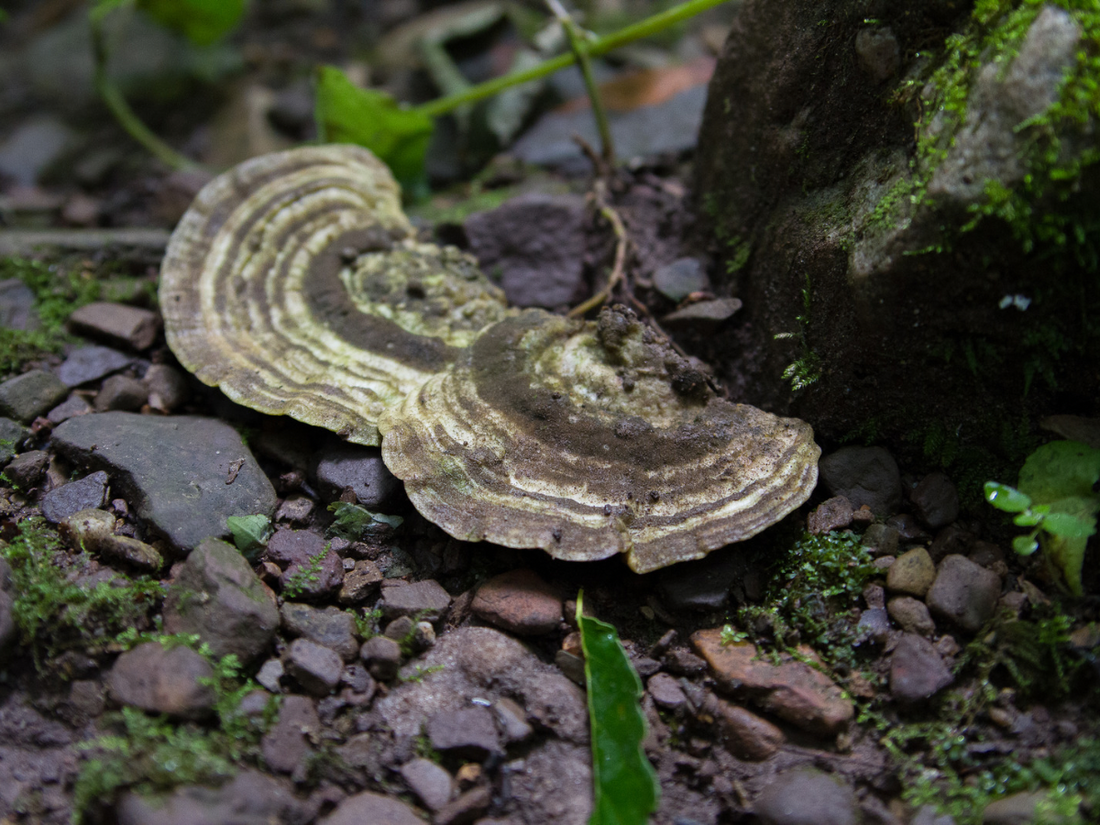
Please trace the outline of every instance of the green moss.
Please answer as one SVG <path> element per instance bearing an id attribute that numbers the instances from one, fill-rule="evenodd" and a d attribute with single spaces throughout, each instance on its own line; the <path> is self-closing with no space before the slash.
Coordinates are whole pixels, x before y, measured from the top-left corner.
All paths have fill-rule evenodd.
<path id="1" fill-rule="evenodd" d="M 206 682 L 215 692 L 215 719 L 209 724 L 173 721 L 164 716 L 151 716 L 130 706 L 108 717 L 112 732 L 79 746 L 91 755 L 82 765 L 73 790 L 73 825 L 78 825 L 102 806 L 110 805 L 122 790 L 131 790 L 143 795 L 168 792 L 181 785 L 218 783 L 234 776 L 242 765 L 260 765 L 260 738 L 273 723 L 278 707 L 276 697 L 271 697 L 264 712 L 257 716 L 246 715 L 241 709 L 242 698 L 258 688 L 255 682 L 242 678 L 237 656 L 216 657 L 207 645 L 196 645 L 197 637 L 163 637 L 159 640 L 166 645 L 187 644 L 203 655 L 214 669 L 215 675 Z"/>
<path id="2" fill-rule="evenodd" d="M 82 268 L 18 258 L 0 258 L 0 280 L 17 278 L 25 283 L 35 294 L 35 309 L 41 322 L 40 328 L 35 330 L 19 330 L 0 327 L 0 375 L 16 372 L 28 361 L 53 353 L 59 352 L 66 342 L 74 340 L 64 332 L 64 323 L 73 310 L 99 298 L 99 284 L 90 272 Z"/>
<path id="3" fill-rule="evenodd" d="M 79 583 L 78 576 L 92 560 L 85 552 L 69 553 L 60 548 L 60 541 L 55 531 L 39 518 L 20 522 L 17 536 L 6 544 L 0 544 L 0 555 L 11 565 L 16 597 L 12 609 L 13 618 L 20 631 L 22 642 L 30 646 L 39 669 L 50 658 L 65 650 L 78 649 L 93 653 L 111 644 L 119 633 L 144 621 L 150 609 L 164 595 L 160 582 L 148 579 L 135 579 L 116 573 L 110 581 L 101 581 L 93 586 Z"/>

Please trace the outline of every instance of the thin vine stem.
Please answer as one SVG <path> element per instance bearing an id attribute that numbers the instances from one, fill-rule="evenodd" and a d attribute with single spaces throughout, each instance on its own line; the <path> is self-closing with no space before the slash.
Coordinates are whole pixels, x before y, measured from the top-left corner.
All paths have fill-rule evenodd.
<path id="1" fill-rule="evenodd" d="M 494 96 L 508 88 L 543 78 L 576 63 L 576 56 L 570 52 L 548 60 L 528 69 L 518 71 L 472 87 L 464 91 L 428 102 L 412 109 L 427 116 L 436 117 L 449 112 L 460 106 Z M 674 25 L 728 1 L 724 0 L 690 0 L 675 7 L 593 41 L 584 48 L 588 56 L 597 57 L 632 42 L 661 32 Z"/>

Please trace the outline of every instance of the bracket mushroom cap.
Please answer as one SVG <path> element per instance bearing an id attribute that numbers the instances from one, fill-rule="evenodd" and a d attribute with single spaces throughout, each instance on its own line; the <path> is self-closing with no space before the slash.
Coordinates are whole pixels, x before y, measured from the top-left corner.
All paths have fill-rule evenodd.
<path id="1" fill-rule="evenodd" d="M 490 541 L 512 547 L 538 547 L 563 560 L 595 560 L 623 552 L 634 571 L 645 572 L 705 555 L 715 549 L 750 537 L 802 505 L 815 487 L 819 452 L 809 424 L 717 398 L 704 376 L 624 308 L 605 309 L 597 322 L 573 321 L 533 309 L 489 328 L 448 368 L 382 415 L 383 457 L 422 514 L 458 539 Z"/>
<path id="2" fill-rule="evenodd" d="M 368 151 L 348 144 L 301 148 L 257 157 L 214 179 L 201 191 L 173 233 L 161 271 L 160 299 L 168 343 L 183 366 L 236 401 L 266 414 L 284 414 L 337 432 L 356 443 L 379 444 L 377 421 L 381 413 L 449 364 L 479 330 L 508 314 L 502 293 L 481 274 L 472 258 L 456 250 L 415 242 L 412 228 L 401 209 L 400 190 L 386 167 Z"/>

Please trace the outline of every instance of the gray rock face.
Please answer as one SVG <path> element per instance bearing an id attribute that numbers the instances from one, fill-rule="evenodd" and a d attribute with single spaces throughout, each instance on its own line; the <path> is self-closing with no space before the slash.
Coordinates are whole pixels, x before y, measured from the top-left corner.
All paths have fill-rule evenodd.
<path id="1" fill-rule="evenodd" d="M 378 448 L 341 443 L 329 443 L 320 452 L 313 474 L 322 493 L 332 499 L 337 499 L 345 489 L 350 488 L 355 494 L 359 504 L 369 509 L 376 510 L 384 505 L 400 488 L 400 483 L 384 465 Z"/>
<path id="2" fill-rule="evenodd" d="M 1051 5 L 1028 8 L 1034 19 L 1025 36 L 986 48 L 973 72 L 951 74 L 950 87 L 907 88 L 908 78 L 930 75 L 917 61 L 938 61 L 958 51 L 922 52 L 919 44 L 936 31 L 980 38 L 978 24 L 967 14 L 949 15 L 945 4 L 923 4 L 916 14 L 897 5 L 879 8 L 873 30 L 849 2 L 745 0 L 737 14 L 711 83 L 695 166 L 699 207 L 720 237 L 739 239 L 713 270 L 715 294 L 738 295 L 744 302 L 738 331 L 719 331 L 708 345 L 717 370 L 755 404 L 812 421 L 820 439 L 869 436 L 891 442 L 912 432 L 912 412 L 941 423 L 945 446 L 970 433 L 993 446 L 995 423 L 1028 408 L 1050 407 L 1035 384 L 1023 399 L 1027 331 L 1072 313 L 1093 277 L 1076 264 L 1073 240 L 1040 240 L 1031 255 L 1012 233 L 1027 233 L 1022 217 L 1014 226 L 982 218 L 979 232 L 962 232 L 978 206 L 996 205 L 989 186 L 1021 198 L 1020 207 L 1072 231 L 1094 223 L 1099 181 L 1093 170 L 1053 184 L 1040 146 L 1060 146 L 1059 168 L 1071 168 L 1095 142 L 1097 118 L 1081 124 L 1073 116 L 1030 127 L 1026 121 L 1057 100 L 1068 67 L 1077 67 L 1082 34 L 1069 12 Z M 801 333 L 823 369 L 809 391 L 793 394 L 780 378 L 787 366 L 810 356 L 798 337 L 775 340 L 775 331 Z M 1094 398 L 1100 383 L 1082 356 L 1060 359 L 1052 371 Z M 1012 299 L 1058 283 L 1066 285 L 1050 303 L 1033 302 L 1025 313 Z M 982 357 L 972 372 L 963 340 L 982 341 L 997 357 Z M 855 36 L 834 39 L 818 24 L 828 18 Z M 728 266 L 747 247 L 752 251 L 743 267 Z M 965 95 L 960 108 L 942 105 L 946 96 Z M 913 359 L 915 353 L 942 353 L 942 358 Z M 1051 265 L 1035 271 L 1036 253 Z M 1083 322 L 1070 335 L 1085 341 Z M 984 390 L 975 392 L 975 370 Z"/>
<path id="3" fill-rule="evenodd" d="M 41 370 L 32 370 L 0 383 L 0 415 L 26 423 L 33 421 L 36 417 L 44 415 L 68 395 L 68 388 L 52 374 Z"/>
<path id="4" fill-rule="evenodd" d="M 925 601 L 932 613 L 950 620 L 968 632 L 977 632 L 993 615 L 1000 595 L 1001 585 L 1000 576 L 960 555 L 947 555 L 940 564 L 936 578 L 926 596 Z"/>
<path id="5" fill-rule="evenodd" d="M 896 512 L 901 502 L 901 487 L 900 474 L 896 462 L 889 452 L 880 447 L 844 447 L 821 459 L 819 466 L 821 480 L 833 495 L 844 496 L 855 509 L 866 504 L 878 517 L 886 517 Z"/>
<path id="6" fill-rule="evenodd" d="M 76 387 L 96 380 L 129 366 L 134 361 L 133 357 L 107 347 L 93 345 L 82 347 L 73 351 L 60 366 L 57 371 L 58 378 L 68 387 Z"/>
<path id="7" fill-rule="evenodd" d="M 24 490 L 28 490 L 36 486 L 43 478 L 49 464 L 49 454 L 40 450 L 33 450 L 18 455 L 13 458 L 5 469 L 4 473 L 8 480 L 18 488 Z"/>
<path id="8" fill-rule="evenodd" d="M 987 182 L 998 181 L 1008 189 L 1020 181 L 1028 169 L 1022 160 L 1024 143 L 1030 139 L 1029 132 L 1016 128 L 1023 122 L 1042 113 L 1055 101 L 1066 70 L 1072 66 L 1082 32 L 1067 11 L 1046 5 L 1033 23 L 1017 55 L 1006 72 L 1001 64 L 991 63 L 982 67 L 967 106 L 966 119 L 944 161 L 937 169 L 929 185 L 929 195 L 961 207 L 984 201 Z"/>
<path id="9" fill-rule="evenodd" d="M 813 768 L 799 768 L 778 774 L 764 790 L 754 803 L 754 811 L 765 825 L 857 825 L 861 819 L 854 791 L 842 781 Z"/>
<path id="10" fill-rule="evenodd" d="M 501 752 L 499 735 L 493 713 L 489 708 L 479 705 L 440 712 L 429 717 L 426 730 L 432 744 L 437 750 L 453 754 L 463 759 L 482 761 L 492 754 Z"/>
<path id="11" fill-rule="evenodd" d="M 519 306 L 540 306 L 550 308 L 569 303 L 584 291 L 583 264 L 585 246 L 583 198 L 538 194 L 526 194 L 512 199 L 493 210 L 473 214 L 465 221 L 465 229 L 474 253 L 485 272 L 500 272 L 502 286 L 510 303 Z"/>
<path id="12" fill-rule="evenodd" d="M 201 655 L 187 647 L 179 646 L 167 649 L 155 640 L 140 645 L 120 655 L 107 677 L 107 684 L 113 698 L 122 704 L 133 706 L 152 713 L 160 713 L 187 718 L 200 718 L 212 710 L 215 699 L 213 689 L 201 681 L 214 677 L 213 669 Z"/>
<path id="13" fill-rule="evenodd" d="M 21 280 L 17 278 L 0 280 L 0 328 L 23 330 L 37 329 L 40 325 L 40 320 L 34 307 L 35 301 L 35 296 L 32 290 Z"/>
<path id="14" fill-rule="evenodd" d="M 938 529 L 952 523 L 958 517 L 959 503 L 957 491 L 954 485 L 945 474 L 937 472 L 926 475 L 910 493 L 910 500 L 916 510 L 919 519 L 933 529 Z"/>
<path id="15" fill-rule="evenodd" d="M 438 620 L 451 604 L 451 598 L 444 588 L 432 579 L 411 583 L 398 582 L 384 583 L 380 607 L 385 618 L 392 619 L 401 616 L 413 616 L 431 621 Z"/>
<path id="16" fill-rule="evenodd" d="M 410 789 L 429 810 L 435 811 L 447 804 L 453 794 L 454 784 L 451 775 L 443 768 L 428 759 L 417 758 L 400 767 L 400 774 Z"/>
<path id="17" fill-rule="evenodd" d="M 77 309 L 70 317 L 68 322 L 73 329 L 90 337 L 107 339 L 111 343 L 129 347 L 135 350 L 145 350 L 153 344 L 160 327 L 160 317 L 153 311 L 123 304 L 104 302 L 94 302 Z"/>
<path id="18" fill-rule="evenodd" d="M 95 399 L 94 407 L 97 412 L 116 411 L 138 411 L 147 400 L 148 392 L 143 382 L 131 377 L 123 375 L 115 375 L 106 379 Z"/>
<path id="19" fill-rule="evenodd" d="M 518 569 L 497 576 L 484 583 L 478 590 L 471 607 L 474 613 L 487 622 L 518 635 L 537 635 L 547 633 L 557 629 L 562 619 L 562 602 L 559 594 L 531 570 Z"/>
<path id="20" fill-rule="evenodd" d="M 51 116 L 41 116 L 29 120 L 20 125 L 0 146 L 0 174 L 12 178 L 18 183 L 25 186 L 33 186 L 42 173 L 63 154 L 74 139 L 73 132 L 58 118 Z"/>
<path id="21" fill-rule="evenodd" d="M 251 769 L 246 769 L 220 788 L 186 786 L 167 796 L 142 797 L 134 793 L 124 794 L 116 809 L 119 825 L 195 825 L 199 823 L 233 823 L 237 825 L 269 825 L 273 823 L 291 823 L 304 821 L 306 806 L 296 800 L 291 791 L 276 779 Z"/>
<path id="22" fill-rule="evenodd" d="M 263 654 L 272 642 L 279 623 L 279 614 L 273 596 L 254 573 L 248 563 L 235 548 L 219 540 L 208 539 L 195 548 L 170 586 L 164 605 L 164 626 L 167 633 L 197 633 L 219 657 L 235 653 L 243 663 L 251 662 Z"/>
<path id="23" fill-rule="evenodd" d="M 678 303 L 692 293 L 708 290 L 709 281 L 700 261 L 695 258 L 682 258 L 655 269 L 653 276 L 654 287 L 666 297 Z"/>
<path id="24" fill-rule="evenodd" d="M 299 766 L 312 750 L 310 738 L 320 732 L 321 726 L 314 701 L 305 696 L 291 695 L 284 698 L 275 726 L 262 738 L 261 749 L 265 762 L 273 771 L 290 774 Z"/>
<path id="25" fill-rule="evenodd" d="M 953 682 L 952 675 L 931 643 L 923 637 L 907 632 L 902 637 L 892 654 L 890 666 L 890 682 L 891 692 L 894 698 L 904 703 L 914 703 L 928 698 Z"/>
<path id="26" fill-rule="evenodd" d="M 71 482 L 55 489 L 46 494 L 39 504 L 46 521 L 57 524 L 83 510 L 101 508 L 106 503 L 108 492 L 108 475 L 102 471 L 97 471 L 77 481 Z"/>
<path id="27" fill-rule="evenodd" d="M 276 502 L 275 491 L 234 428 L 217 420 L 185 416 L 165 418 L 118 412 L 82 416 L 68 420 L 53 431 L 52 446 L 79 466 L 110 471 L 115 488 L 134 506 L 136 513 L 179 550 L 188 551 L 207 538 L 228 536 L 226 517 L 259 514 L 272 515 Z"/>

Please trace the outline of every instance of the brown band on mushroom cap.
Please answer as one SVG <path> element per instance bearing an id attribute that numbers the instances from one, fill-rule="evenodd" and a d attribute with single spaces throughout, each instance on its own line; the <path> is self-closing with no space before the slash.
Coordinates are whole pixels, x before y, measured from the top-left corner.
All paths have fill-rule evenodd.
<path id="1" fill-rule="evenodd" d="M 340 433 L 353 442 L 378 444 L 378 415 L 452 362 L 477 331 L 507 314 L 502 293 L 478 272 L 468 255 L 412 241 L 413 229 L 401 210 L 399 189 L 385 166 L 367 151 L 355 146 L 330 145 L 302 148 L 255 158 L 216 178 L 202 190 L 174 232 L 162 268 L 160 296 L 168 343 L 183 366 L 239 403 L 269 414 L 284 414 Z M 437 306 L 451 301 L 451 313 L 442 318 Z M 432 324 L 417 320 L 430 315 Z"/>
<path id="2" fill-rule="evenodd" d="M 383 456 L 422 514 L 458 538 L 490 541 L 512 547 L 540 547 L 559 559 L 592 560 L 624 552 L 631 567 L 640 573 L 703 555 L 721 546 L 750 537 L 798 507 L 814 489 L 819 452 L 809 425 L 717 399 L 701 376 L 626 309 L 604 310 L 598 323 L 573 321 L 532 310 L 487 329 L 447 372 L 439 374 L 382 416 Z"/>

